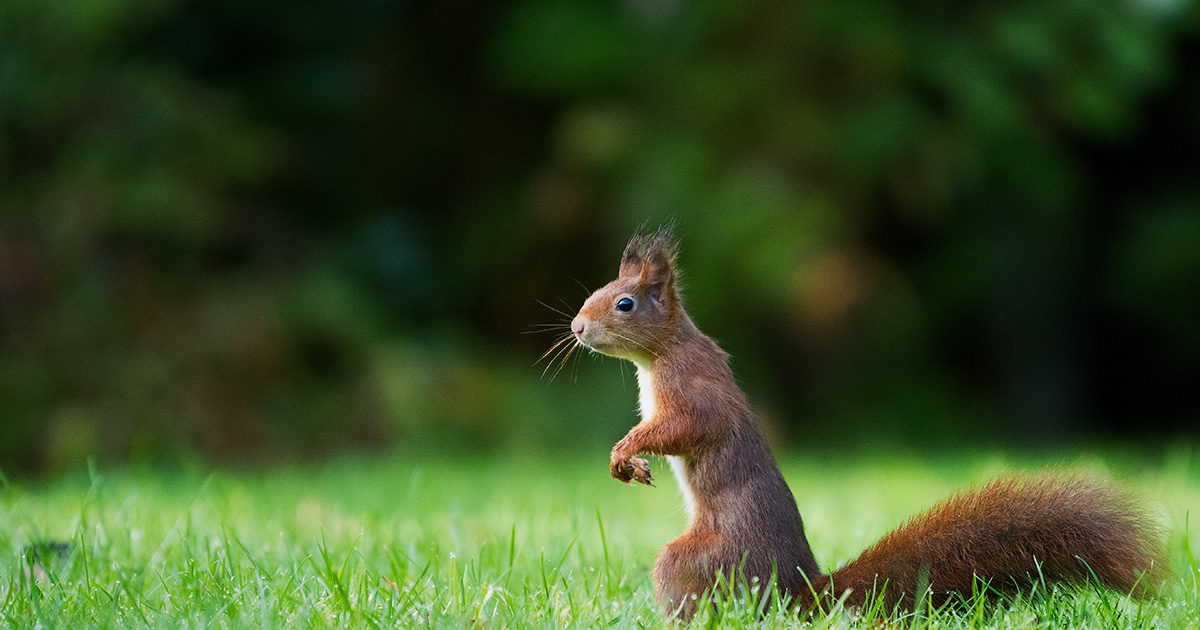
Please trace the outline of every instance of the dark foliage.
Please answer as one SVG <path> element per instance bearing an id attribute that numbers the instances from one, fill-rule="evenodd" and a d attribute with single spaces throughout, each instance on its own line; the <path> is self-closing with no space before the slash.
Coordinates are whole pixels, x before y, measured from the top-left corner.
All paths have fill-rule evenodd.
<path id="1" fill-rule="evenodd" d="M 767 421 L 798 441 L 823 445 L 1000 437 L 1035 443 L 1118 432 L 1177 433 L 1200 425 L 1196 378 L 1200 373 L 1200 47 L 1192 2 L 894 2 L 882 0 L 724 1 L 316 2 L 5 0 L 0 15 L 0 469 L 52 469 L 91 454 L 116 459 L 197 453 L 221 457 L 319 454 L 333 449 L 438 444 L 494 449 L 609 440 L 631 420 L 615 365 L 547 386 L 530 365 L 550 340 L 517 333 L 558 318 L 536 300 L 571 312 L 586 293 L 612 275 L 611 261 L 637 226 L 677 218 L 689 312 L 734 355 L 736 370 Z"/>

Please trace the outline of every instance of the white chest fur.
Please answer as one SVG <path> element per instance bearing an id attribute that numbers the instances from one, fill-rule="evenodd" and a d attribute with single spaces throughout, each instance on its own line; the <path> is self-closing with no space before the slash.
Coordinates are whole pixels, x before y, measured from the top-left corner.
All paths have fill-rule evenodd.
<path id="1" fill-rule="evenodd" d="M 639 389 L 639 413 L 643 424 L 651 421 L 657 412 L 658 407 L 653 384 L 653 375 L 648 366 L 637 364 L 637 377 Z M 693 522 L 695 515 L 695 497 L 687 477 L 686 462 L 683 457 L 667 455 L 666 458 L 674 473 L 684 501 L 689 523 Z"/>
<path id="2" fill-rule="evenodd" d="M 652 420 L 657 411 L 657 403 L 653 386 L 653 376 L 649 368 L 637 364 L 637 378 L 639 389 L 639 413 L 641 417 L 641 423 L 646 423 Z"/>

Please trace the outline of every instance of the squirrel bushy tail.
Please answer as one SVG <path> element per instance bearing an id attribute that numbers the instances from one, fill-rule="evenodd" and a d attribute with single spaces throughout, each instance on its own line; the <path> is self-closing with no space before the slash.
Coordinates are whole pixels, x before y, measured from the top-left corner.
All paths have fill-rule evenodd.
<path id="1" fill-rule="evenodd" d="M 888 534 L 839 571 L 813 581 L 813 590 L 825 598 L 839 599 L 849 589 L 845 605 L 860 606 L 873 596 L 882 596 L 889 610 L 898 606 L 907 610 L 924 591 L 939 606 L 955 593 L 970 596 L 976 575 L 997 591 L 1027 590 L 1037 579 L 1049 584 L 1082 584 L 1091 580 L 1125 594 L 1146 595 L 1168 574 L 1160 544 L 1162 529 L 1156 518 L 1122 488 L 1088 475 L 1046 474 L 1033 476 L 1013 476 L 995 480 L 983 487 L 951 496 Z M 812 605 L 812 594 L 801 594 L 798 601 Z"/>

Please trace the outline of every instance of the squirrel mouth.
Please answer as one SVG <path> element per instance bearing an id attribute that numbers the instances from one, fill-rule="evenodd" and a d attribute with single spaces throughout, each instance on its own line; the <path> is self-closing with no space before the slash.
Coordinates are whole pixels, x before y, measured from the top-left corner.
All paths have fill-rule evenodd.
<path id="1" fill-rule="evenodd" d="M 612 352 L 613 348 L 613 344 L 606 344 L 602 342 L 592 341 L 587 341 L 583 337 L 576 335 L 576 343 L 590 351 L 608 356 L 615 356 Z"/>

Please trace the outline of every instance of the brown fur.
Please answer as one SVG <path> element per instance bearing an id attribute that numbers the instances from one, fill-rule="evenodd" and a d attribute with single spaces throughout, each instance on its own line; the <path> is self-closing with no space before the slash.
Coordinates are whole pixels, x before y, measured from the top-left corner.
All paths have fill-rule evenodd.
<path id="1" fill-rule="evenodd" d="M 849 590 L 848 605 L 862 605 L 872 592 L 881 593 L 888 608 L 909 607 L 924 588 L 936 606 L 943 603 L 953 594 L 970 595 L 976 575 L 1000 591 L 1029 586 L 1032 580 L 1044 578 L 1049 583 L 1083 584 L 1094 576 L 1107 586 L 1123 593 L 1145 594 L 1149 585 L 1165 576 L 1157 523 L 1124 490 L 1098 479 L 1073 474 L 1048 474 L 1036 476 L 1013 476 L 995 480 L 983 487 L 948 498 L 889 533 L 845 567 L 814 582 L 815 590 L 834 597 Z M 812 596 L 806 592 L 801 599 L 811 602 Z"/>
<path id="2" fill-rule="evenodd" d="M 822 575 L 808 545 L 796 503 L 773 458 L 755 418 L 728 365 L 728 355 L 696 328 L 682 307 L 677 289 L 676 246 L 669 229 L 632 238 L 622 257 L 618 278 L 590 296 L 571 325 L 578 342 L 597 352 L 630 360 L 651 375 L 653 409 L 613 448 L 609 471 L 615 479 L 651 484 L 651 470 L 639 452 L 682 457 L 682 485 L 694 498 L 694 513 L 685 532 L 660 551 L 652 573 L 660 607 L 688 619 L 695 613 L 695 600 L 715 584 L 717 571 L 766 583 L 777 570 L 778 587 L 804 606 L 812 606 L 815 593 L 835 599 L 849 589 L 848 602 L 861 605 L 872 591 L 882 591 L 889 605 L 910 605 L 918 588 L 927 585 L 935 600 L 942 601 L 952 592 L 970 594 L 974 574 L 993 581 L 994 586 L 1029 578 L 1039 562 L 1046 579 L 1080 583 L 1090 575 L 1081 557 L 1104 584 L 1126 593 L 1160 559 L 1157 528 L 1129 498 L 1113 486 L 1078 476 L 1017 477 L 995 481 L 979 490 L 954 496 L 884 537 L 850 564 L 830 576 Z M 637 302 L 627 313 L 616 307 L 623 297 Z"/>

